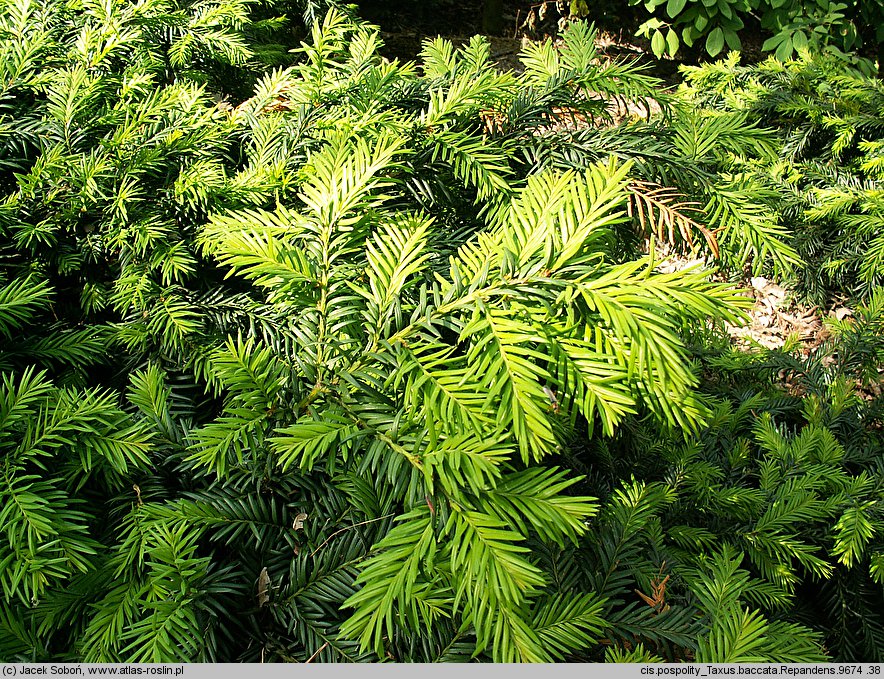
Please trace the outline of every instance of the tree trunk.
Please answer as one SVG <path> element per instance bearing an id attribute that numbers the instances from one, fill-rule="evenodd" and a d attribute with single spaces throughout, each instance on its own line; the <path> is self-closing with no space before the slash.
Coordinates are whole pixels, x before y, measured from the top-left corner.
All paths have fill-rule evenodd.
<path id="1" fill-rule="evenodd" d="M 498 35 L 502 33 L 503 29 L 503 0 L 484 0 L 483 6 L 482 27 L 483 34 Z"/>

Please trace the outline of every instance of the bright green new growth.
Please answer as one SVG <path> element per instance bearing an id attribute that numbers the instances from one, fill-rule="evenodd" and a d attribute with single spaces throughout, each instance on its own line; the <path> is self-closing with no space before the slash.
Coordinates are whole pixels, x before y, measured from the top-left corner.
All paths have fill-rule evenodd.
<path id="1" fill-rule="evenodd" d="M 771 59 L 755 66 L 741 66 L 735 54 L 724 62 L 685 69 L 686 83 L 681 87 L 680 98 L 713 116 L 726 112 L 739 112 L 778 129 L 778 153 L 772 156 L 758 155 L 740 168 L 749 185 L 756 187 L 755 202 L 768 205 L 793 232 L 792 246 L 806 265 L 795 272 L 800 293 L 817 303 L 842 290 L 859 299 L 869 299 L 884 281 L 884 205 L 880 196 L 884 173 L 881 113 L 884 102 L 884 87 L 879 80 L 848 71 L 835 58 L 806 56 L 783 64 Z"/>
<path id="2" fill-rule="evenodd" d="M 629 166 L 597 165 L 580 174 L 542 173 L 495 208 L 495 224 L 441 257 L 433 241 L 442 236 L 426 214 L 399 210 L 403 166 L 421 150 L 404 147 L 387 133 L 361 127 L 352 103 L 338 107 L 335 128 L 353 130 L 347 136 L 331 131 L 306 162 L 313 171 L 299 194 L 303 210 L 247 211 L 215 216 L 199 237 L 203 250 L 244 278 L 268 289 L 269 312 L 289 322 L 298 339 L 284 362 L 233 344 L 212 362 L 217 378 L 230 393 L 223 418 L 195 432 L 194 460 L 219 472 L 248 463 L 245 452 L 267 440 L 274 462 L 283 468 L 357 470 L 398 486 L 405 512 L 396 528 L 381 541 L 356 582 L 362 588 L 344 604 L 356 610 L 341 631 L 383 656 L 384 637 L 456 616 L 475 630 L 477 652 L 490 645 L 496 660 L 547 660 L 551 657 L 534 627 L 533 605 L 546 581 L 520 544 L 533 532 L 552 542 L 578 538 L 596 507 L 591 499 L 560 495 L 578 480 L 534 465 L 560 450 L 567 432 L 578 420 L 599 421 L 607 434 L 640 402 L 672 424 L 691 429 L 703 415 L 690 390 L 695 381 L 677 333 L 682 324 L 714 318 L 737 319 L 727 304 L 737 300 L 728 290 L 706 283 L 703 275 L 655 275 L 652 262 L 617 263 L 608 250 L 625 201 Z M 431 126 L 430 144 L 456 145 L 456 114 L 480 106 L 500 77 L 477 79 L 470 71 L 453 79 L 447 93 L 431 91 L 428 110 L 384 115 L 384 130 Z M 307 67 L 299 79 L 276 83 L 290 101 L 305 100 L 314 86 Z M 594 597 L 572 612 L 575 639 L 584 639 L 581 629 L 598 625 Z M 501 174 L 496 167 L 464 172 L 454 160 L 454 173 L 483 196 L 483 182 Z M 233 370 L 222 369 L 226 355 L 253 354 L 245 389 Z M 348 62 L 324 76 L 339 84 L 353 67 Z M 273 427 L 281 412 L 291 413 L 292 423 Z M 325 33 L 335 32 L 334 15 L 326 19 Z M 499 85 L 495 97 L 508 95 Z"/>
<path id="3" fill-rule="evenodd" d="M 775 154 L 774 137 L 738 112 L 699 116 L 669 101 L 658 118 L 616 122 L 615 105 L 648 104 L 657 83 L 631 64 L 598 62 L 589 29 L 575 25 L 559 50 L 542 44 L 524 51 L 525 74 L 501 73 L 490 64 L 488 43 L 426 42 L 419 66 L 380 59 L 378 32 L 334 10 L 314 25 L 296 65 L 265 74 L 251 98 L 235 106 L 210 99 L 227 65 L 252 58 L 239 28 L 248 27 L 247 2 L 38 3 L 0 2 L 7 98 L 0 100 L 3 191 L 0 215 L 0 513 L 6 539 L 0 546 L 0 658 L 36 661 L 548 661 L 568 659 L 820 660 L 823 633 L 780 615 L 804 576 L 835 581 L 840 568 L 881 580 L 875 488 L 841 463 L 842 432 L 808 410 L 808 429 L 794 438 L 761 417 L 753 453 L 767 495 L 760 497 L 753 477 L 727 478 L 705 424 L 727 419 L 727 408 L 699 390 L 709 378 L 688 345 L 738 320 L 746 300 L 699 269 L 663 274 L 654 256 L 636 257 L 643 237 L 652 233 L 678 250 L 719 256 L 725 266 L 786 271 L 800 262 L 745 164 Z M 853 350 L 839 355 L 839 368 L 873 379 L 868 353 L 880 321 L 880 298 L 853 324 L 833 327 Z M 779 459 L 807 465 L 796 482 L 777 474 Z M 814 527 L 807 536 L 784 530 L 792 519 Z M 745 399 L 734 427 L 762 400 Z M 625 460 L 633 470 L 608 474 Z"/>

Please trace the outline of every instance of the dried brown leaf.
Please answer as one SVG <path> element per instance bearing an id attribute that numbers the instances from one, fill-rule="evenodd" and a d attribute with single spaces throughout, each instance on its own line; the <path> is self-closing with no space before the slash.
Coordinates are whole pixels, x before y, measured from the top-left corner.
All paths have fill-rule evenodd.
<path id="1" fill-rule="evenodd" d="M 259 575 L 257 585 L 257 600 L 259 608 L 263 607 L 270 599 L 269 592 L 271 581 L 266 567 L 263 567 Z"/>

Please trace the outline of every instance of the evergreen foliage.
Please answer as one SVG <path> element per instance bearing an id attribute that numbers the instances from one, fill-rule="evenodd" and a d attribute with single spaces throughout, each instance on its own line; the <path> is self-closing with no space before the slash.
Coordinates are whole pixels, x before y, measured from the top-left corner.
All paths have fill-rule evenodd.
<path id="1" fill-rule="evenodd" d="M 625 574 L 620 596 L 627 597 L 630 588 L 657 611 L 670 613 L 687 604 L 699 605 L 706 614 L 727 602 L 727 614 L 718 622 L 708 619 L 705 635 L 698 633 L 695 660 L 785 662 L 798 657 L 819 657 L 824 647 L 832 660 L 881 657 L 881 620 L 876 611 L 880 603 L 881 467 L 881 397 L 873 398 L 865 388 L 881 381 L 877 374 L 871 382 L 867 375 L 881 366 L 881 293 L 850 323 L 832 322 L 832 338 L 807 357 L 794 350 L 746 352 L 707 344 L 702 357 L 705 392 L 714 411 L 703 433 L 685 444 L 643 425 L 621 430 L 613 441 L 601 441 L 590 449 L 587 464 L 598 470 L 593 491 L 620 501 L 622 477 L 633 473 L 645 495 L 644 533 L 636 536 L 629 560 L 636 570 L 631 578 Z M 620 527 L 599 539 L 613 545 L 621 539 Z M 660 655 L 655 638 L 641 637 L 644 647 Z M 594 573 L 607 562 L 600 556 L 586 568 Z M 600 551 L 578 556 L 581 562 Z"/>
<path id="2" fill-rule="evenodd" d="M 869 298 L 884 280 L 884 238 L 881 234 L 884 214 L 881 201 L 882 169 L 884 90 L 880 81 L 847 69 L 835 58 L 805 54 L 800 58 L 783 64 L 772 59 L 754 66 L 740 66 L 737 54 L 719 63 L 686 69 L 682 97 L 714 119 L 722 110 L 739 112 L 778 132 L 777 153 L 772 157 L 757 156 L 745 170 L 761 188 L 756 199 L 769 205 L 794 234 L 793 246 L 807 265 L 796 270 L 799 292 L 816 303 L 823 303 L 831 294 L 842 292 L 861 299 Z"/>
<path id="3" fill-rule="evenodd" d="M 650 103 L 657 83 L 632 64 L 598 61 L 589 29 L 574 25 L 561 48 L 530 46 L 522 56 L 526 72 L 517 76 L 491 67 L 488 43 L 426 42 L 418 65 L 380 59 L 378 31 L 333 8 L 316 21 L 292 64 L 266 73 L 236 107 L 221 101 L 225 68 L 257 59 L 249 2 L 42 3 L 11 0 L 0 4 L 2 191 L 0 206 L 0 496 L 0 659 L 7 661 L 500 661 L 611 660 L 786 661 L 878 657 L 881 635 L 869 592 L 880 592 L 879 409 L 854 393 L 878 380 L 882 296 L 871 296 L 867 310 L 831 328 L 843 344 L 833 362 L 828 346 L 811 359 L 694 350 L 691 344 L 740 319 L 745 298 L 701 269 L 666 274 L 638 250 L 645 235 L 740 266 L 787 269 L 800 263 L 751 169 L 775 153 L 775 138 L 738 111 L 699 118 L 667 100 L 659 120 L 620 120 L 615 107 Z M 860 642 L 843 633 L 857 622 L 839 604 L 859 595 L 869 610 Z M 770 385 L 773 370 L 792 369 L 802 402 Z M 806 617 L 807 587 L 831 601 L 826 621 Z M 729 383 L 734 374 L 752 375 L 753 395 Z M 577 119 L 598 121 L 593 129 L 573 130 Z"/>

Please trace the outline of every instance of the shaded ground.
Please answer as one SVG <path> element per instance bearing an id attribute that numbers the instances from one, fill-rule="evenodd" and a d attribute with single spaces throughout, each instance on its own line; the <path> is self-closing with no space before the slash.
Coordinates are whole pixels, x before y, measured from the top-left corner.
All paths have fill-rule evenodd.
<path id="1" fill-rule="evenodd" d="M 828 315 L 840 320 L 852 315 L 852 310 L 841 300 L 834 301 L 824 309 L 799 303 L 791 290 L 762 276 L 755 276 L 739 286 L 744 295 L 755 300 L 753 307 L 748 311 L 749 320 L 746 325 L 726 327 L 728 332 L 738 347 L 748 348 L 756 344 L 768 349 L 777 349 L 783 347 L 791 336 L 797 336 L 803 353 L 808 354 L 830 336 L 822 320 Z M 703 262 L 665 253 L 661 250 L 658 254 L 662 260 L 659 270 L 672 271 L 685 269 Z"/>
<path id="2" fill-rule="evenodd" d="M 562 8 L 567 14 L 567 2 L 523 0 L 503 0 L 502 29 L 492 36 L 482 30 L 482 3 L 474 0 L 373 0 L 359 4 L 359 14 L 369 21 L 380 26 L 385 45 L 382 53 L 389 58 L 412 60 L 418 55 L 423 39 L 440 36 L 460 45 L 476 34 L 485 34 L 491 43 L 492 56 L 501 68 L 520 68 L 516 58 L 524 39 L 537 40 L 556 36 L 563 24 Z M 636 59 L 648 66 L 652 74 L 661 79 L 667 87 L 679 82 L 678 67 L 682 64 L 695 64 L 699 55 L 683 48 L 677 58 L 657 60 L 651 52 L 649 41 L 635 36 L 636 29 L 647 16 L 641 6 L 625 7 L 623 0 L 595 0 L 591 4 L 591 14 L 584 19 L 595 23 L 599 33 L 597 44 L 601 54 L 608 57 Z M 761 38 L 756 38 L 744 31 L 744 60 L 752 62 L 761 57 Z"/>
<path id="3" fill-rule="evenodd" d="M 746 291 L 757 300 L 751 312 L 749 325 L 730 329 L 730 334 L 737 340 L 738 344 L 747 344 L 750 340 L 770 349 L 782 347 L 789 335 L 797 335 L 806 354 L 829 336 L 822 322 L 822 314 L 820 308 L 815 306 L 810 307 L 801 305 L 795 302 L 789 290 L 761 276 L 750 279 Z M 852 314 L 851 310 L 840 303 L 835 303 L 823 312 L 840 320 Z"/>

